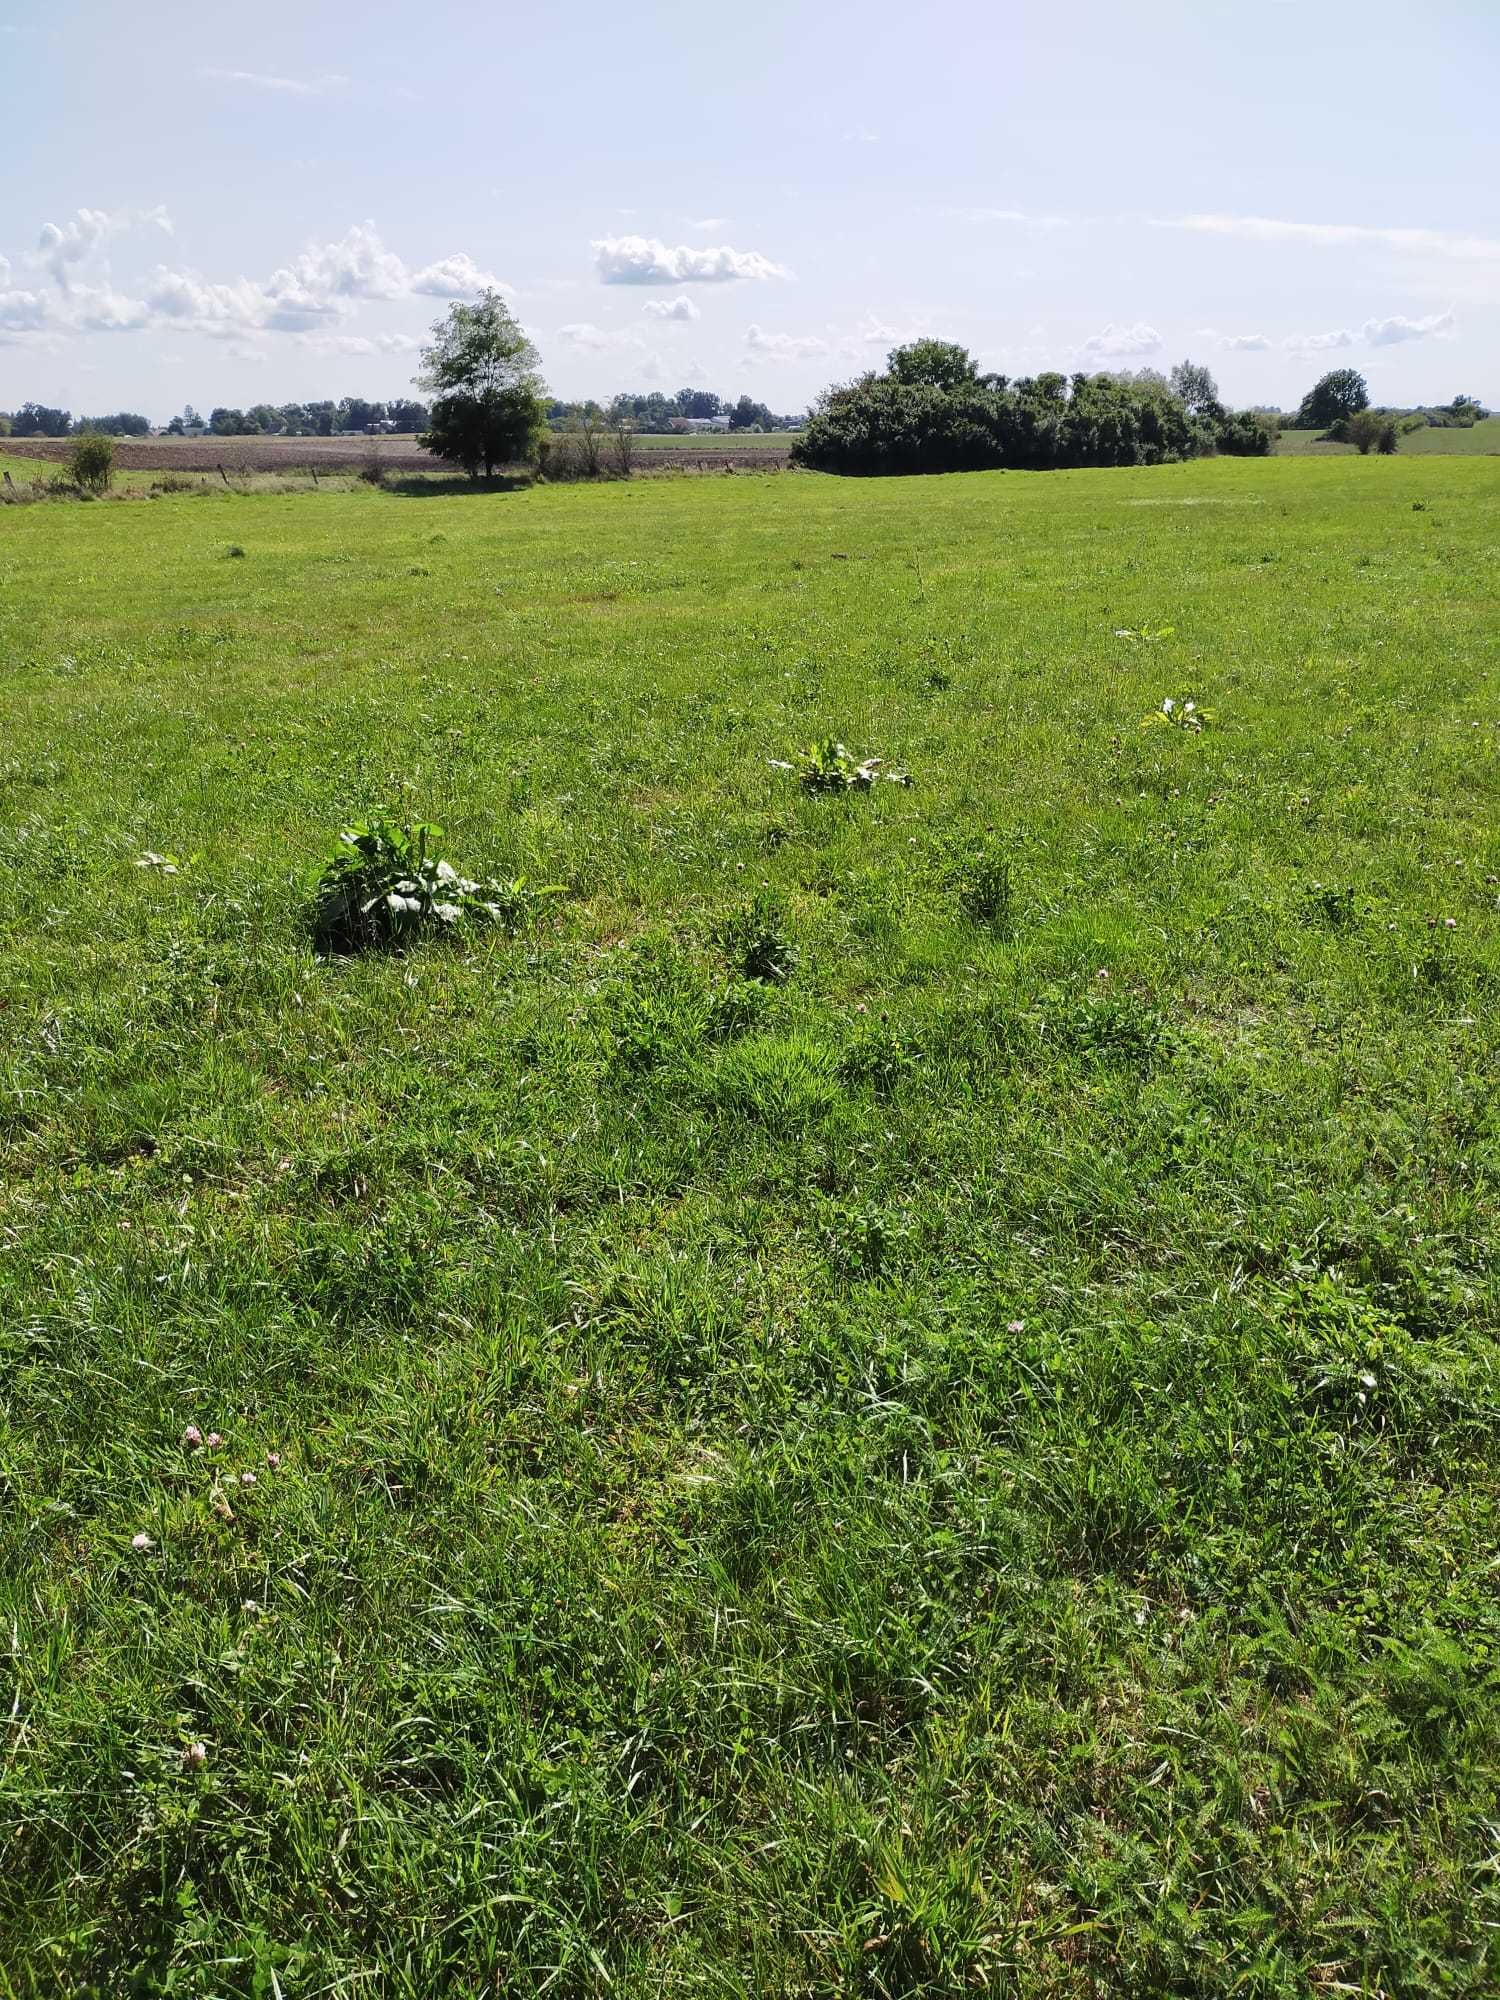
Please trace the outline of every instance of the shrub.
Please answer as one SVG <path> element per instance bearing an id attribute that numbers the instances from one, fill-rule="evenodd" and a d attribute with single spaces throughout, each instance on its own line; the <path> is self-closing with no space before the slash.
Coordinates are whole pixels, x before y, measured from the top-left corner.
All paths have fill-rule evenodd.
<path id="1" fill-rule="evenodd" d="M 1182 459 L 1212 446 L 1212 431 L 1193 419 L 1163 378 L 1148 374 L 1136 376 L 1047 374 L 1010 383 L 1001 377 L 910 379 L 872 374 L 824 393 L 792 451 L 795 463 L 846 474 L 916 474 L 1007 467 L 1036 470 L 1075 466 L 1154 464 Z"/>
<path id="2" fill-rule="evenodd" d="M 1373 450 L 1388 455 L 1398 450 L 1399 436 L 1397 420 L 1388 413 L 1366 408 L 1349 416 L 1340 427 L 1344 441 L 1354 444 L 1362 455 L 1367 455 Z"/>
<path id="3" fill-rule="evenodd" d="M 76 438 L 69 451 L 68 468 L 74 484 L 83 492 L 102 493 L 112 484 L 115 455 L 114 439 L 97 433 L 86 433 Z"/>
<path id="4" fill-rule="evenodd" d="M 312 916 L 313 941 L 321 952 L 346 955 L 373 949 L 399 950 L 430 936 L 455 936 L 471 925 L 493 925 L 514 933 L 541 897 L 559 892 L 556 887 L 529 889 L 524 879 L 475 881 L 461 876 L 435 853 L 443 828 L 424 822 L 401 826 L 377 812 L 370 820 L 347 827 L 340 834 L 340 849 L 326 863 L 316 883 Z"/>
<path id="5" fill-rule="evenodd" d="M 1245 456 L 1262 456 L 1270 454 L 1276 433 L 1262 417 L 1251 411 L 1232 412 L 1220 411 L 1214 430 L 1214 442 L 1216 450 L 1226 455 Z"/>
<path id="6" fill-rule="evenodd" d="M 552 483 L 576 482 L 588 476 L 584 455 L 580 449 L 578 439 L 570 433 L 553 433 L 542 435 L 537 444 L 537 468 L 541 477 Z"/>

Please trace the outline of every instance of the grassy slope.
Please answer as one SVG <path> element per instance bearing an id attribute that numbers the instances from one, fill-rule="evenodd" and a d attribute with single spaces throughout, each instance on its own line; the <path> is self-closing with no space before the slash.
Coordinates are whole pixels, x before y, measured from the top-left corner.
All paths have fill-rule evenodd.
<path id="1" fill-rule="evenodd" d="M 470 1992 L 769 1994 L 1490 1993 L 1496 1989 L 1495 1216 L 1498 481 L 1490 465 L 1366 460 L 896 482 L 746 479 L 420 500 L 364 492 L 0 513 L 0 1357 L 8 1754 L 1 1781 L 0 1994 Z M 572 886 L 534 937 L 320 966 L 297 935 L 303 880 L 343 819 L 378 796 L 447 822 L 456 859 Z M 825 730 L 908 763 L 918 782 L 845 802 L 805 799 L 766 760 Z M 786 988 L 726 1002 L 721 924 L 763 880 L 801 957 Z M 1010 935 L 963 916 L 953 853 L 989 829 L 1014 868 Z M 1202 736 L 1139 724 L 1167 693 L 1208 704 Z M 179 1447 L 187 1423 L 225 1434 L 212 1455 Z M 176 877 L 135 866 L 147 848 L 187 863 Z"/>
<path id="2" fill-rule="evenodd" d="M 1500 417 L 1490 417 L 1466 429 L 1426 427 L 1401 436 L 1399 449 L 1402 456 L 1491 456 L 1500 454 Z M 1282 431 L 1275 447 L 1277 455 L 1330 457 L 1358 455 L 1356 446 L 1320 442 L 1321 433 L 1312 431 Z"/>

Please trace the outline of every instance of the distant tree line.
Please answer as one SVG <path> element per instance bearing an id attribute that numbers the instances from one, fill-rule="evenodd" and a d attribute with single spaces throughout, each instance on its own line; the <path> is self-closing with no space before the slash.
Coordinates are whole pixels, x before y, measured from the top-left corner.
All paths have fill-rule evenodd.
<path id="1" fill-rule="evenodd" d="M 547 421 L 556 428 L 569 424 L 581 408 L 595 407 L 612 431 L 627 423 L 641 433 L 667 433 L 679 419 L 726 419 L 732 431 L 796 429 L 802 419 L 774 413 L 767 404 L 744 394 L 732 402 L 711 391 L 686 387 L 670 396 L 659 391 L 648 394 L 618 393 L 606 404 L 584 405 L 555 400 L 547 404 Z"/>
<path id="2" fill-rule="evenodd" d="M 929 338 L 892 350 L 885 370 L 830 389 L 819 399 L 792 454 L 797 462 L 823 470 L 857 474 L 922 473 L 1007 467 L 1036 470 L 1083 466 L 1157 464 L 1217 452 L 1262 456 L 1271 449 L 1271 430 L 1251 413 L 1227 411 L 1208 370 L 1183 362 L 1167 376 L 1155 371 L 1063 375 L 1053 372 L 1013 380 L 1002 374 L 982 374 L 966 348 Z"/>
<path id="3" fill-rule="evenodd" d="M 60 438 L 70 436 L 74 427 L 71 412 L 27 401 L 15 413 L 0 413 L 0 424 L 5 434 L 20 438 L 31 437 Z"/>
<path id="4" fill-rule="evenodd" d="M 384 430 L 412 433 L 426 428 L 429 418 L 428 404 L 407 397 L 375 402 L 356 397 L 272 406 L 264 403 L 248 409 L 215 407 L 205 419 L 189 404 L 164 427 L 167 435 L 268 436 L 328 436 Z M 75 419 L 69 411 L 29 402 L 13 413 L 0 412 L 0 436 L 61 438 L 84 434 L 144 438 L 154 429 L 147 416 L 131 412 Z"/>
<path id="5" fill-rule="evenodd" d="M 190 435 L 205 430 L 216 436 L 330 436 L 371 432 L 415 432 L 426 428 L 430 413 L 426 403 L 405 397 L 377 402 L 355 396 L 273 406 L 265 403 L 244 410 L 223 406 L 213 408 L 205 421 L 190 404 L 165 427 L 169 435 Z"/>

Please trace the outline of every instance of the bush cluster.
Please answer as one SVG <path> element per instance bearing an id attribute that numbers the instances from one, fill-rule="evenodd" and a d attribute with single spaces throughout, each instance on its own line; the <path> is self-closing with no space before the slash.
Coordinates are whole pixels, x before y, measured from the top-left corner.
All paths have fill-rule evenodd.
<path id="1" fill-rule="evenodd" d="M 1011 382 L 1003 375 L 980 375 L 965 350 L 936 341 L 894 351 L 887 370 L 829 390 L 818 402 L 792 454 L 796 463 L 822 470 L 852 474 L 909 474 L 1002 468 L 1037 470 L 1090 466 L 1151 465 L 1222 450 L 1246 456 L 1269 452 L 1270 435 L 1250 413 L 1232 414 L 1212 399 L 1191 411 L 1165 378 L 1147 370 L 1135 375 L 1048 373 Z"/>

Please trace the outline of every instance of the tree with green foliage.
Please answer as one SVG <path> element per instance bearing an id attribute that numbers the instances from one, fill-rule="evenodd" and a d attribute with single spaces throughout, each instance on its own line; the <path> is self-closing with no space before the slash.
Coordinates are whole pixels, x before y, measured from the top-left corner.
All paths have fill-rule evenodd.
<path id="1" fill-rule="evenodd" d="M 119 437 L 144 437 L 150 434 L 150 419 L 139 413 L 122 411 L 108 415 L 78 418 L 75 427 L 76 431 Z"/>
<path id="2" fill-rule="evenodd" d="M 1326 372 L 1302 400 L 1297 421 L 1297 428 L 1323 430 L 1332 429 L 1368 407 L 1370 399 L 1365 378 L 1351 366 Z"/>
<path id="3" fill-rule="evenodd" d="M 545 425 L 544 387 L 539 374 L 539 354 L 495 290 L 486 290 L 471 304 L 457 300 L 433 327 L 431 344 L 424 349 L 417 385 L 435 393 L 422 443 L 433 454 L 460 467 L 472 478 L 491 477 L 498 468 L 535 459 Z"/>
<path id="4" fill-rule="evenodd" d="M 923 338 L 892 349 L 887 358 L 887 376 L 891 381 L 908 386 L 928 386 L 943 390 L 959 390 L 979 379 L 978 363 L 962 345 L 933 338 Z"/>
<path id="5" fill-rule="evenodd" d="M 768 405 L 753 399 L 747 394 L 742 394 L 728 414 L 731 430 L 747 431 L 758 428 L 764 431 L 773 428 L 774 419 Z"/>
<path id="6" fill-rule="evenodd" d="M 68 411 L 27 401 L 12 417 L 12 433 L 17 437 L 42 436 L 56 438 L 68 436 L 72 429 L 72 418 Z"/>
<path id="7" fill-rule="evenodd" d="M 716 392 L 690 387 L 686 387 L 678 391 L 674 401 L 673 414 L 690 419 L 713 419 L 724 413 L 725 407 L 721 398 Z"/>
<path id="8" fill-rule="evenodd" d="M 1219 391 L 1214 377 L 1207 367 L 1186 359 L 1172 367 L 1169 378 L 1169 385 L 1191 415 L 1200 415 L 1212 406 L 1219 406 Z"/>

